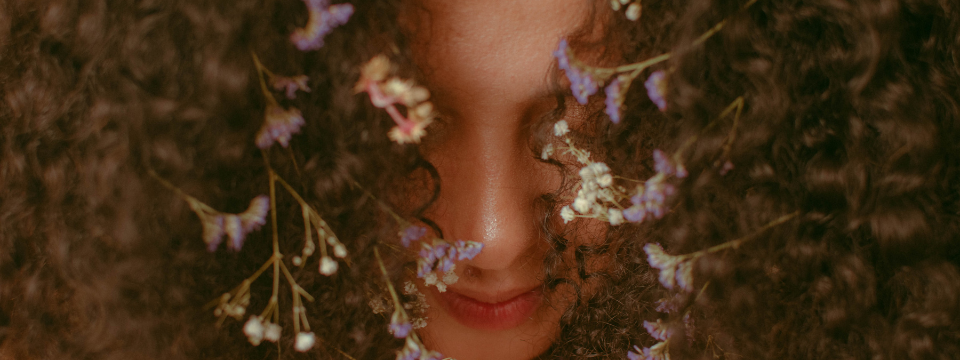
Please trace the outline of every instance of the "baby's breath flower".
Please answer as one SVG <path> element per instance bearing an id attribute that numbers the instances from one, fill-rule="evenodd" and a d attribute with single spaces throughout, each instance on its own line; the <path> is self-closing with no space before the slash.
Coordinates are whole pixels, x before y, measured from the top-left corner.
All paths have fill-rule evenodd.
<path id="1" fill-rule="evenodd" d="M 592 74 L 573 65 L 570 61 L 568 43 L 566 39 L 561 39 L 558 44 L 558 48 L 553 53 L 558 61 L 558 67 L 562 70 L 564 70 L 567 77 L 570 80 L 572 93 L 579 103 L 586 104 L 588 100 L 588 97 L 596 93 L 599 85 L 594 79 Z"/>
<path id="2" fill-rule="evenodd" d="M 625 14 L 627 19 L 632 21 L 636 21 L 640 18 L 642 9 L 641 5 L 638 1 L 633 3 L 628 6 Z"/>
<path id="3" fill-rule="evenodd" d="M 401 233 L 401 245 L 408 248 L 411 242 L 420 240 L 426 233 L 427 229 L 424 227 L 412 225 L 404 229 Z"/>
<path id="4" fill-rule="evenodd" d="M 316 339 L 314 333 L 310 332 L 301 332 L 297 334 L 294 346 L 295 350 L 301 352 L 305 352 L 309 350 L 314 346 Z"/>
<path id="5" fill-rule="evenodd" d="M 413 85 L 413 81 L 405 81 L 398 78 L 385 79 L 389 75 L 390 65 L 389 59 L 383 55 L 378 55 L 362 66 L 360 79 L 354 88 L 358 92 L 366 92 L 374 106 L 385 109 L 392 119 L 397 125 L 389 131 L 388 135 L 390 139 L 400 144 L 411 143 L 418 143 L 426 133 L 425 128 L 431 124 L 435 115 L 432 103 L 426 101 L 430 95 L 428 90 L 422 87 Z M 408 117 L 404 117 L 396 107 L 398 103 L 404 104 L 407 108 Z"/>
<path id="6" fill-rule="evenodd" d="M 259 316 L 251 316 L 244 326 L 243 331 L 246 336 L 247 336 L 250 343 L 255 346 L 259 345 L 263 339 L 265 334 L 264 335 L 265 328 L 262 321 Z"/>
<path id="7" fill-rule="evenodd" d="M 624 220 L 621 210 L 613 208 L 611 208 L 608 212 L 608 220 L 611 225 L 616 226 L 622 224 Z"/>
<path id="8" fill-rule="evenodd" d="M 291 41 L 302 51 L 307 51 L 319 49 L 324 45 L 324 37 L 336 27 L 346 23 L 355 10 L 350 3 L 329 5 L 329 0 L 304 0 L 309 12 L 309 19 L 305 27 L 296 29 L 291 36 Z"/>
<path id="9" fill-rule="evenodd" d="M 267 323 L 266 326 L 263 337 L 263 339 L 267 341 L 274 342 L 278 341 L 281 335 L 282 329 L 278 324 L 271 323 Z"/>
<path id="10" fill-rule="evenodd" d="M 345 247 L 342 243 L 336 243 L 333 247 L 334 256 L 339 257 L 337 258 L 342 258 L 346 257 L 347 253 L 347 251 Z"/>
<path id="11" fill-rule="evenodd" d="M 676 279 L 678 287 L 684 291 L 691 292 L 693 291 L 693 276 L 692 272 L 693 268 L 693 265 L 691 261 L 685 261 L 678 264 L 676 275 Z"/>
<path id="12" fill-rule="evenodd" d="M 287 147 L 293 134 L 298 133 L 300 129 L 305 123 L 300 110 L 294 108 L 287 110 L 275 104 L 269 104 L 266 111 L 265 121 L 258 133 L 256 139 L 256 145 L 262 149 L 267 149 L 275 142 L 279 143 L 282 147 Z"/>
<path id="13" fill-rule="evenodd" d="M 541 159 L 543 160 L 547 160 L 552 156 L 554 152 L 554 148 L 553 144 L 548 144 L 543 147 L 541 154 Z"/>
<path id="14" fill-rule="evenodd" d="M 564 222 L 564 223 L 568 223 L 574 219 L 576 215 L 574 211 L 568 206 L 565 206 L 561 208 L 560 215 Z"/>
<path id="15" fill-rule="evenodd" d="M 319 273 L 329 276 L 332 275 L 337 271 L 338 265 L 336 261 L 327 256 L 325 256 L 320 259 Z"/>
<path id="16" fill-rule="evenodd" d="M 276 90 L 282 90 L 285 92 L 285 96 L 289 99 L 296 99 L 296 91 L 310 92 L 312 90 L 308 87 L 307 82 L 310 79 L 305 75 L 298 75 L 290 77 L 278 76 L 272 76 L 271 79 L 272 87 Z"/>
<path id="17" fill-rule="evenodd" d="M 688 292 L 693 290 L 692 265 L 689 260 L 684 261 L 681 257 L 666 254 L 661 246 L 655 243 L 649 243 L 644 246 L 644 250 L 647 254 L 647 260 L 651 267 L 660 270 L 659 279 L 661 283 L 668 289 L 672 289 L 678 285 L 683 290 Z"/>
<path id="18" fill-rule="evenodd" d="M 226 214 L 224 217 L 224 229 L 230 241 L 228 244 L 228 249 L 238 251 L 241 249 L 245 237 L 245 233 L 243 230 L 241 218 L 237 215 L 233 214 Z"/>
<path id="19" fill-rule="evenodd" d="M 553 130 L 555 136 L 560 137 L 561 137 L 565 135 L 569 132 L 569 128 L 567 123 L 565 120 L 561 120 L 556 123 L 555 124 Z"/>
<path id="20" fill-rule="evenodd" d="M 661 112 L 667 108 L 667 103 L 665 98 L 666 88 L 666 73 L 663 71 L 657 71 L 652 73 L 645 83 L 649 98 L 657 105 Z"/>
<path id="21" fill-rule="evenodd" d="M 270 198 L 265 195 L 261 195 L 254 198 L 250 203 L 247 209 L 239 215 L 241 226 L 244 232 L 248 233 L 258 229 L 262 226 L 266 224 L 266 215 L 268 214 L 270 207 Z"/>

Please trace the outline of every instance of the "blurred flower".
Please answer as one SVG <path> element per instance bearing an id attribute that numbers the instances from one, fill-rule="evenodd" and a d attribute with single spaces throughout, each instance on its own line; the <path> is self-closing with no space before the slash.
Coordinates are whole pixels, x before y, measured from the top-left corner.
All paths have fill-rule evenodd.
<path id="1" fill-rule="evenodd" d="M 623 214 L 622 214 L 621 210 L 617 209 L 611 208 L 608 213 L 608 220 L 611 225 L 616 226 L 622 224 L 624 220 Z"/>
<path id="2" fill-rule="evenodd" d="M 327 256 L 325 256 L 320 259 L 319 271 L 321 274 L 329 276 L 334 274 L 337 271 L 338 265 L 336 261 Z"/>
<path id="3" fill-rule="evenodd" d="M 314 333 L 310 332 L 301 332 L 297 334 L 294 346 L 295 350 L 301 352 L 305 352 L 309 350 L 314 346 L 316 339 Z"/>
<path id="4" fill-rule="evenodd" d="M 428 89 L 413 85 L 412 81 L 406 81 L 396 78 L 386 78 L 389 73 L 390 65 L 389 59 L 383 55 L 378 55 L 362 66 L 360 79 L 353 89 L 358 92 L 366 92 L 374 106 L 385 109 L 396 124 L 388 133 L 389 138 L 399 144 L 412 143 L 418 143 L 426 133 L 425 128 L 431 124 L 435 115 L 432 103 L 426 101 L 430 95 Z M 407 117 L 400 113 L 395 104 L 404 104 L 407 109 Z"/>
<path id="5" fill-rule="evenodd" d="M 298 75 L 293 77 L 275 76 L 271 76 L 271 82 L 274 89 L 285 91 L 285 96 L 289 99 L 295 99 L 297 90 L 307 92 L 311 91 L 306 82 L 310 79 L 305 75 Z"/>
<path id="6" fill-rule="evenodd" d="M 335 28 L 347 22 L 354 11 L 353 5 L 347 3 L 343 4 L 329 5 L 329 0 L 304 0 L 309 13 L 309 19 L 305 27 L 296 29 L 291 36 L 291 41 L 302 51 L 316 50 L 320 48 L 324 45 L 324 37 L 328 34 Z"/>
<path id="7" fill-rule="evenodd" d="M 645 83 L 649 98 L 656 104 L 661 111 L 665 111 L 667 104 L 665 97 L 666 75 L 664 71 L 657 71 L 652 73 Z"/>
<path id="8" fill-rule="evenodd" d="M 397 310 L 393 313 L 391 321 L 389 325 L 389 332 L 397 338 L 404 338 L 408 335 L 412 328 L 412 324 L 408 320 L 405 315 L 399 310 Z"/>
<path id="9" fill-rule="evenodd" d="M 662 322 L 659 318 L 656 322 L 643 321 L 643 325 L 647 332 L 655 339 L 661 341 L 665 341 L 669 339 L 670 333 L 668 329 Z"/>
<path id="10" fill-rule="evenodd" d="M 426 233 L 427 229 L 424 227 L 412 225 L 402 231 L 401 243 L 403 247 L 409 247 L 411 242 L 420 240 Z"/>
<path id="11" fill-rule="evenodd" d="M 264 337 L 264 333 L 265 329 L 263 325 L 262 321 L 259 316 L 251 316 L 244 326 L 243 329 L 244 334 L 248 337 L 248 341 L 255 346 L 259 345 Z"/>
<path id="12" fill-rule="evenodd" d="M 334 245 L 333 246 L 333 250 L 334 256 L 339 257 L 337 258 L 342 258 L 346 257 L 347 253 L 347 251 L 345 247 L 342 243 L 338 243 Z"/>
<path id="13" fill-rule="evenodd" d="M 642 360 L 643 358 L 643 350 L 638 347 L 635 345 L 633 346 L 634 350 L 628 351 L 627 358 L 630 360 Z"/>
<path id="14" fill-rule="evenodd" d="M 305 123 L 300 110 L 294 108 L 287 110 L 275 104 L 271 104 L 267 106 L 265 121 L 263 125 L 257 134 L 256 141 L 256 145 L 262 149 L 268 149 L 274 142 L 278 142 L 282 147 L 287 147 L 293 134 L 298 133 L 300 129 Z"/>
<path id="15" fill-rule="evenodd" d="M 458 261 L 463 260 L 471 260 L 481 252 L 484 245 L 478 242 L 458 240 L 455 244 L 455 248 L 459 254 L 457 258 Z"/>
<path id="16" fill-rule="evenodd" d="M 554 152 L 554 148 L 553 144 L 548 144 L 543 147 L 541 154 L 541 160 L 547 160 L 552 156 Z"/>
<path id="17" fill-rule="evenodd" d="M 633 3 L 628 6 L 626 12 L 625 11 L 626 18 L 632 21 L 636 21 L 640 18 L 642 9 L 641 5 L 638 1 Z"/>
<path id="18" fill-rule="evenodd" d="M 648 243 L 643 248 L 647 255 L 647 260 L 651 267 L 660 270 L 659 281 L 668 289 L 672 289 L 679 285 L 680 289 L 688 292 L 693 290 L 692 267 L 690 260 L 685 260 L 679 256 L 673 256 L 665 253 L 663 249 L 659 244 L 653 243 Z"/>
<path id="19" fill-rule="evenodd" d="M 421 351 L 420 346 L 414 341 L 412 337 L 407 337 L 404 348 L 398 351 L 396 359 L 399 360 L 416 360 L 420 359 Z"/>
<path id="20" fill-rule="evenodd" d="M 568 206 L 563 206 L 565 207 L 561 208 L 560 214 L 562 219 L 563 219 L 564 223 L 568 223 L 574 219 L 576 215 L 574 211 Z"/>
<path id="21" fill-rule="evenodd" d="M 621 120 L 621 111 L 620 109 L 624 100 L 622 91 L 620 78 L 616 77 L 605 89 L 605 104 L 606 106 L 605 111 L 613 123 L 618 124 Z M 612 0 L 615 2 L 618 0 Z"/>
<path id="22" fill-rule="evenodd" d="M 556 50 L 552 54 L 558 59 L 558 67 L 564 71 L 571 84 L 571 91 L 579 103 L 586 104 L 589 96 L 595 94 L 598 90 L 599 84 L 593 79 L 592 74 L 577 67 L 572 65 L 570 61 L 568 43 L 566 39 L 561 39 Z"/>
<path id="23" fill-rule="evenodd" d="M 227 248 L 234 251 L 238 251 L 241 249 L 246 235 L 242 227 L 242 222 L 239 216 L 234 214 L 227 214 L 223 216 L 224 220 L 224 229 L 229 240 Z"/>
<path id="24" fill-rule="evenodd" d="M 268 214 L 270 207 L 270 197 L 265 195 L 261 195 L 254 198 L 250 203 L 247 209 L 239 215 L 242 230 L 246 233 L 248 233 L 258 229 L 262 226 L 266 224 L 266 215 Z"/>
<path id="25" fill-rule="evenodd" d="M 266 326 L 263 337 L 263 339 L 272 342 L 277 342 L 281 336 L 282 328 L 277 324 L 271 323 L 267 323 Z"/>

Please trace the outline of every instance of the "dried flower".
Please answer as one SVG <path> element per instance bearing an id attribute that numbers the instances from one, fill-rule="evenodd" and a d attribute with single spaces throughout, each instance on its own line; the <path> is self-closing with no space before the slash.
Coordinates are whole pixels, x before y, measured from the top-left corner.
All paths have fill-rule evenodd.
<path id="1" fill-rule="evenodd" d="M 664 325 L 660 319 L 655 322 L 644 321 L 643 325 L 647 332 L 655 339 L 661 341 L 665 341 L 669 339 L 670 333 L 668 328 Z"/>
<path id="2" fill-rule="evenodd" d="M 277 324 L 271 323 L 267 323 L 266 326 L 263 337 L 263 339 L 272 342 L 277 342 L 281 336 L 282 328 Z"/>
<path id="3" fill-rule="evenodd" d="M 416 360 L 420 359 L 421 349 L 419 345 L 414 341 L 412 337 L 407 337 L 404 348 L 397 352 L 397 360 Z"/>
<path id="4" fill-rule="evenodd" d="M 335 256 L 339 258 L 343 258 L 347 256 L 347 251 L 345 247 L 342 243 L 337 243 L 333 246 L 333 250 L 334 256 Z"/>
<path id="5" fill-rule="evenodd" d="M 733 163 L 729 161 L 725 161 L 722 166 L 719 172 L 720 176 L 725 176 L 728 172 L 734 168 L 734 167 Z"/>
<path id="6" fill-rule="evenodd" d="M 616 226 L 622 224 L 624 220 L 621 210 L 612 208 L 608 210 L 608 220 L 611 225 Z"/>
<path id="7" fill-rule="evenodd" d="M 310 92 L 312 90 L 308 87 L 307 82 L 310 79 L 305 75 L 298 75 L 293 77 L 273 76 L 271 78 L 272 87 L 277 90 L 282 90 L 285 92 L 285 96 L 289 99 L 296 99 L 296 91 Z"/>
<path id="8" fill-rule="evenodd" d="M 678 256 L 673 256 L 665 253 L 663 249 L 659 244 L 653 243 L 649 243 L 644 246 L 644 250 L 647 254 L 647 260 L 651 267 L 660 270 L 659 279 L 661 283 L 668 289 L 672 289 L 679 284 L 680 288 L 685 291 L 692 291 L 692 264 Z"/>
<path id="9" fill-rule="evenodd" d="M 594 79 L 592 74 L 573 65 L 570 61 L 568 43 L 566 39 L 561 39 L 556 49 L 553 54 L 558 60 L 558 67 L 563 70 L 570 81 L 573 94 L 579 103 L 586 104 L 589 97 L 597 92 L 599 85 Z"/>
<path id="10" fill-rule="evenodd" d="M 294 108 L 287 110 L 275 104 L 269 104 L 266 111 L 265 121 L 258 133 L 256 139 L 256 145 L 262 149 L 267 149 L 275 142 L 280 143 L 282 147 L 287 147 L 293 134 L 298 133 L 300 129 L 305 123 L 300 111 Z"/>
<path id="11" fill-rule="evenodd" d="M 309 19 L 305 27 L 296 29 L 291 36 L 291 41 L 302 51 L 307 51 L 319 49 L 324 45 L 324 37 L 328 34 L 335 28 L 347 22 L 354 11 L 353 5 L 347 3 L 343 4 L 329 5 L 329 0 L 304 0 L 309 12 Z"/>
<path id="12" fill-rule="evenodd" d="M 617 77 L 606 86 L 605 91 L 606 98 L 605 99 L 605 111 L 606 113 L 614 124 L 618 124 L 621 120 L 621 107 L 624 100 L 621 85 L 621 81 L 619 77 Z M 615 2 L 618 0 L 612 0 Z"/>
<path id="13" fill-rule="evenodd" d="M 554 134 L 555 136 L 560 137 L 564 136 L 565 135 L 569 132 L 569 128 L 567 123 L 565 120 L 561 120 L 557 122 L 556 122 L 553 128 Z"/>
<path id="14" fill-rule="evenodd" d="M 212 216 L 205 216 L 202 221 L 203 229 L 203 240 L 208 246 L 208 251 L 212 252 L 216 250 L 219 245 L 222 241 L 222 238 L 225 233 L 224 230 L 224 220 L 222 215 L 216 215 Z"/>
<path id="15" fill-rule="evenodd" d="M 543 147 L 541 154 L 541 159 L 543 160 L 547 160 L 552 156 L 554 152 L 554 148 L 553 144 L 548 144 Z"/>
<path id="16" fill-rule="evenodd" d="M 561 208 L 560 214 L 562 219 L 563 219 L 564 223 L 568 223 L 574 219 L 576 215 L 574 211 L 568 206 L 565 206 Z"/>
<path id="17" fill-rule="evenodd" d="M 401 233 L 401 243 L 403 247 L 409 247 L 410 243 L 414 241 L 418 241 L 420 239 L 426 234 L 427 230 L 425 227 L 411 225 L 403 230 Z"/>
<path id="18" fill-rule="evenodd" d="M 408 335 L 412 328 L 412 325 L 409 321 L 404 313 L 400 310 L 396 310 L 393 314 L 389 326 L 389 332 L 397 338 L 404 338 Z"/>
<path id="19" fill-rule="evenodd" d="M 294 346 L 295 350 L 301 352 L 305 352 L 309 350 L 314 346 L 316 339 L 314 333 L 310 332 L 301 332 L 297 334 Z"/>
<path id="20" fill-rule="evenodd" d="M 628 352 L 628 359 L 633 360 L 669 360 L 670 358 L 667 349 L 667 342 L 660 342 L 651 347 L 641 349 L 634 345 L 634 351 Z"/>
<path id="21" fill-rule="evenodd" d="M 657 71 L 652 73 L 645 83 L 649 98 L 657 105 L 660 111 L 665 111 L 667 104 L 665 97 L 666 89 L 665 90 L 666 82 L 666 73 L 663 71 Z"/>
<path id="22" fill-rule="evenodd" d="M 642 9 L 641 5 L 638 1 L 633 3 L 628 6 L 626 12 L 625 11 L 626 18 L 632 21 L 636 21 L 640 18 Z"/>
<path id="23" fill-rule="evenodd" d="M 243 329 L 244 334 L 248 337 L 248 341 L 255 346 L 259 345 L 264 337 L 264 333 L 265 329 L 262 322 L 261 318 L 258 316 L 251 316 L 244 326 Z"/>
<path id="24" fill-rule="evenodd" d="M 228 244 L 228 249 L 235 251 L 239 251 L 242 247 L 245 236 L 245 232 L 243 231 L 242 222 L 239 216 L 234 214 L 228 214 L 223 216 L 224 220 L 224 230 L 230 241 Z"/>
<path id="25" fill-rule="evenodd" d="M 239 215 L 242 230 L 246 233 L 254 231 L 266 224 L 266 216 L 270 209 L 270 198 L 265 195 L 261 195 L 254 198 L 250 203 L 247 209 Z"/>
<path id="26" fill-rule="evenodd" d="M 338 265 L 336 261 L 327 256 L 325 256 L 320 259 L 319 271 L 321 274 L 329 276 L 334 274 L 337 271 Z"/>

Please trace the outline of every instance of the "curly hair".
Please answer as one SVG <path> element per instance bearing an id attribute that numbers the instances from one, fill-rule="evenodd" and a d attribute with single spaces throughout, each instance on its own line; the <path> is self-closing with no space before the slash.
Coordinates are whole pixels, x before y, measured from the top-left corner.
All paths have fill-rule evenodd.
<path id="1" fill-rule="evenodd" d="M 383 288 L 373 248 L 397 236 L 395 227 L 385 226 L 376 198 L 398 203 L 409 197 L 411 179 L 429 179 L 418 204 L 397 207 L 404 217 L 418 218 L 439 192 L 439 176 L 415 147 L 394 145 L 385 135 L 393 123 L 352 91 L 361 63 L 386 52 L 407 78 L 419 75 L 397 16 L 403 3 L 384 0 L 353 1 L 357 12 L 346 25 L 327 36 L 322 50 L 304 53 L 290 47 L 287 36 L 307 19 L 301 2 L 268 0 L 136 1 L 11 0 L 0 5 L 0 358 L 35 359 L 342 358 L 389 359 L 403 343 L 387 332 L 388 319 L 371 312 L 366 302 Z M 628 92 L 623 123 L 615 126 L 598 114 L 577 130 L 580 139 L 619 174 L 640 179 L 653 173 L 650 149 L 675 150 L 694 135 L 698 139 L 683 159 L 691 175 L 678 183 L 671 211 L 658 222 L 611 227 L 603 240 L 591 245 L 572 244 L 548 225 L 553 212 L 544 211 L 543 226 L 553 246 L 545 261 L 548 288 L 572 283 L 580 296 L 562 317 L 559 337 L 542 358 L 623 358 L 632 345 L 652 344 L 641 323 L 657 318 L 655 300 L 676 295 L 660 289 L 642 250 L 646 242 L 661 242 L 670 253 L 688 253 L 748 236 L 742 247 L 700 258 L 694 270 L 696 292 L 678 295 L 679 311 L 664 319 L 677 328 L 669 344 L 672 358 L 807 358 L 950 359 L 960 357 L 960 203 L 960 127 L 960 6 L 944 0 L 788 0 L 778 1 L 694 0 L 645 4 L 641 22 L 601 16 L 606 36 L 599 44 L 575 38 L 578 48 L 598 48 L 615 61 L 639 61 L 670 50 L 667 112 L 659 112 L 639 86 Z M 201 224 L 182 200 L 148 174 L 152 171 L 217 209 L 240 212 L 252 197 L 267 192 L 267 162 L 317 208 L 351 252 L 350 263 L 330 278 L 313 271 L 296 271 L 297 282 L 317 298 L 306 306 L 321 350 L 299 354 L 285 337 L 277 346 L 250 347 L 234 320 L 219 325 L 203 305 L 244 280 L 271 251 L 267 231 L 252 233 L 242 252 L 209 252 L 200 240 Z M 286 104 L 301 109 L 307 124 L 287 149 L 261 152 L 253 142 L 267 105 L 258 89 L 252 51 L 277 74 L 308 74 L 312 91 Z M 277 197 L 282 251 L 292 252 L 303 231 L 295 199 Z M 400 283 L 408 260 L 398 252 L 384 258 L 394 283 Z M 741 96 L 746 104 L 736 126 L 716 115 Z M 269 282 L 254 282 L 250 307 L 266 305 Z M 536 144 L 543 144 L 551 121 L 565 108 L 560 98 L 557 113 L 541 122 Z M 568 184 L 544 198 L 545 208 L 556 209 Z M 695 39 L 722 20 L 724 30 L 701 44 Z M 782 225 L 761 231 L 770 221 L 792 213 L 800 214 Z M 718 165 L 729 161 L 735 167 L 724 175 Z M 609 4 L 598 0 L 598 14 Z"/>

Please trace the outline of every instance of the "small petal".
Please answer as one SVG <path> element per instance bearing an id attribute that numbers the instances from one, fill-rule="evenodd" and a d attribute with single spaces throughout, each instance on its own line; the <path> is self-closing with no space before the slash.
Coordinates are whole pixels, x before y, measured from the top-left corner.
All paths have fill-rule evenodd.
<path id="1" fill-rule="evenodd" d="M 267 149 L 275 142 L 280 143 L 282 147 L 287 147 L 293 134 L 298 133 L 305 122 L 300 111 L 295 108 L 288 110 L 276 105 L 269 105 L 266 110 L 265 121 L 258 133 L 256 139 L 256 145 L 262 149 Z"/>
<path id="2" fill-rule="evenodd" d="M 298 75 L 291 77 L 277 76 L 271 77 L 272 87 L 276 90 L 282 90 L 285 92 L 285 96 L 289 99 L 296 99 L 296 91 L 310 92 L 312 90 L 308 87 L 307 82 L 310 79 L 305 75 Z"/>
<path id="3" fill-rule="evenodd" d="M 264 332 L 263 339 L 272 342 L 278 341 L 281 335 L 282 329 L 278 324 L 268 323 Z"/>
<path id="4" fill-rule="evenodd" d="M 340 243 L 338 243 L 333 246 L 333 250 L 334 256 L 339 257 L 337 258 L 342 258 L 346 257 L 347 253 L 347 251 L 344 245 Z"/>
<path id="5" fill-rule="evenodd" d="M 296 351 L 301 352 L 305 352 L 311 349 L 314 345 L 316 340 L 315 335 L 311 332 L 308 333 L 302 332 L 297 334 L 294 347 Z"/>
<path id="6" fill-rule="evenodd" d="M 626 14 L 627 19 L 632 21 L 636 21 L 640 18 L 642 9 L 639 1 L 633 3 L 627 7 Z"/>
<path id="7" fill-rule="evenodd" d="M 556 123 L 555 124 L 553 129 L 554 131 L 554 135 L 558 137 L 564 136 L 565 135 L 569 132 L 569 128 L 567 123 L 565 120 L 561 120 Z"/>
<path id="8" fill-rule="evenodd" d="M 243 331 L 246 336 L 247 336 L 250 343 L 255 346 L 259 345 L 264 337 L 264 333 L 265 329 L 261 320 L 259 316 L 251 316 L 244 326 Z"/>
<path id="9" fill-rule="evenodd" d="M 624 219 L 622 212 L 618 209 L 611 208 L 608 212 L 608 220 L 611 225 L 615 226 L 619 225 L 623 223 Z"/>
<path id="10" fill-rule="evenodd" d="M 605 111 L 606 113 L 614 124 L 618 124 L 621 120 L 621 106 L 623 102 L 623 97 L 620 78 L 619 77 L 612 80 L 605 89 L 605 107 L 606 105 Z M 618 4 L 616 0 L 612 0 Z"/>
<path id="11" fill-rule="evenodd" d="M 553 144 L 547 144 L 543 149 L 541 153 L 541 159 L 545 161 L 549 159 L 553 154 L 554 150 L 554 148 Z"/>
<path id="12" fill-rule="evenodd" d="M 664 71 L 657 71 L 651 74 L 651 75 L 645 83 L 649 98 L 656 104 L 661 111 L 665 111 L 667 104 L 665 97 L 666 75 Z"/>
<path id="13" fill-rule="evenodd" d="M 679 264 L 677 268 L 676 277 L 676 281 L 679 288 L 685 291 L 689 292 L 693 292 L 693 272 L 692 274 L 693 266 L 691 261 L 684 261 Z"/>
<path id="14" fill-rule="evenodd" d="M 304 0 L 309 12 L 309 18 L 307 24 L 302 28 L 297 28 L 289 39 L 302 51 L 307 51 L 319 49 L 324 45 L 324 37 L 331 32 L 334 28 L 346 23 L 354 11 L 353 6 L 348 3 L 329 6 L 329 0 Z"/>
<path id="15" fill-rule="evenodd" d="M 338 266 L 337 262 L 329 257 L 325 256 L 320 259 L 320 267 L 319 272 L 324 275 L 330 276 L 336 273 Z"/>
<path id="16" fill-rule="evenodd" d="M 389 325 L 388 330 L 397 338 L 404 338 L 408 335 L 412 328 L 412 324 L 407 320 L 403 313 L 398 310 L 393 313 L 391 321 Z"/>
<path id="17" fill-rule="evenodd" d="M 424 227 L 412 225 L 402 231 L 401 243 L 403 247 L 409 247 L 411 242 L 420 240 L 426 233 L 427 229 Z"/>
<path id="18" fill-rule="evenodd" d="M 257 229 L 266 224 L 266 215 L 268 214 L 270 207 L 270 198 L 265 195 L 260 195 L 253 199 L 246 210 L 239 215 L 241 222 L 241 226 L 244 232 L 248 233 Z"/>
<path id="19" fill-rule="evenodd" d="M 655 322 L 644 321 L 643 325 L 647 332 L 655 339 L 661 341 L 665 341 L 669 338 L 670 334 L 667 327 L 659 319 Z"/>
<path id="20" fill-rule="evenodd" d="M 568 206 L 565 206 L 561 208 L 560 215 L 564 222 L 564 223 L 568 223 L 574 219 L 576 215 L 574 211 Z"/>
<path id="21" fill-rule="evenodd" d="M 242 221 L 238 215 L 228 214 L 224 216 L 224 229 L 230 241 L 228 244 L 228 249 L 235 251 L 239 251 L 242 247 L 245 236 L 242 226 Z"/>

